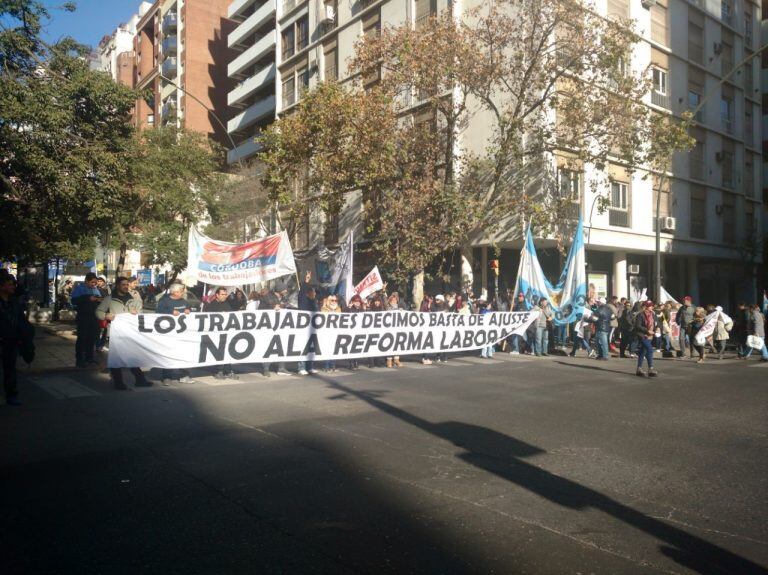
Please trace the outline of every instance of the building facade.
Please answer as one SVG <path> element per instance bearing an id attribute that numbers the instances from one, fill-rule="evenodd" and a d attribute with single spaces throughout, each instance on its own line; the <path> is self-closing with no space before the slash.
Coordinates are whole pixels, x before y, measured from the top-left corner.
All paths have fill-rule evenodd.
<path id="1" fill-rule="evenodd" d="M 693 133 L 697 143 L 692 151 L 676 155 L 665 185 L 642 171 L 632 172 L 618 162 L 609 167 L 610 182 L 595 192 L 588 183 L 595 177 L 594 168 L 585 165 L 580 172 L 562 171 L 558 177 L 574 198 L 585 223 L 589 280 L 605 295 L 629 296 L 654 287 L 655 195 L 661 194 L 662 285 L 677 299 L 689 294 L 698 302 L 715 302 L 731 306 L 757 297 L 757 268 L 762 262 L 762 126 L 759 58 L 753 57 L 760 48 L 761 6 L 750 0 L 597 0 L 596 8 L 607 17 L 632 18 L 642 37 L 633 54 L 632 69 L 651 73 L 654 85 L 645 102 L 656 112 L 677 116 L 702 104 Z M 242 52 L 230 63 L 230 76 L 242 82 L 229 96 L 239 120 L 230 122 L 230 132 L 238 141 L 231 161 L 258 153 L 254 139 L 261 127 L 295 106 L 303 92 L 325 79 L 348 80 L 346 65 L 360 36 L 377 33 L 383 25 L 417 24 L 435 11 L 449 9 L 447 0 L 357 0 L 353 2 L 284 0 L 234 0 L 228 14 L 240 23 L 229 44 Z M 522 242 L 518 239 L 508 240 L 501 236 L 477 238 L 473 265 L 476 281 L 484 288 L 493 283 L 487 265 L 490 245 L 501 248 L 501 285 L 513 285 Z M 461 146 L 474 151 L 483 150 L 489 133 L 485 117 L 478 115 L 461 135 Z M 339 219 L 339 238 L 359 224 L 360 198 L 351 197 L 345 214 Z M 545 270 L 556 279 L 563 259 L 543 237 L 541 257 Z M 480 1 L 449 4 L 454 11 L 469 10 Z M 598 208 L 598 196 L 610 197 L 610 207 L 602 213 Z M 320 231 L 306 241 L 323 241 Z"/>
<path id="2" fill-rule="evenodd" d="M 230 114 L 226 96 L 232 84 L 225 71 L 231 55 L 225 39 L 235 24 L 226 17 L 228 0 L 157 0 L 139 21 L 133 41 L 134 51 L 133 84 L 135 88 L 149 91 L 150 97 L 137 101 L 135 115 L 137 126 L 176 125 L 202 133 L 229 149 L 231 145 L 225 126 Z"/>

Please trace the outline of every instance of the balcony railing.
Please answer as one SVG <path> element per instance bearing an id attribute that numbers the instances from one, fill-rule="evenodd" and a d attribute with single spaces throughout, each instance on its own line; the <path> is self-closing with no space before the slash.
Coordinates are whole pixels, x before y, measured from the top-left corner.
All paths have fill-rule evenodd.
<path id="1" fill-rule="evenodd" d="M 629 227 L 629 212 L 626 210 L 611 208 L 609 210 L 609 225 L 613 226 L 622 227 Z"/>
<path id="2" fill-rule="evenodd" d="M 162 50 L 164 54 L 175 54 L 177 51 L 177 36 L 170 36 L 163 39 L 162 46 Z"/>
<path id="3" fill-rule="evenodd" d="M 660 93 L 654 90 L 652 93 L 652 103 L 655 105 L 669 109 L 670 109 L 671 105 L 671 99 L 669 95 Z"/>
<path id="4" fill-rule="evenodd" d="M 171 12 L 171 13 L 166 14 L 162 21 L 162 28 L 163 32 L 170 30 L 176 29 L 178 24 L 178 19 L 177 14 Z"/>
<path id="5" fill-rule="evenodd" d="M 169 57 L 163 62 L 162 67 L 162 74 L 167 77 L 174 77 L 177 72 L 177 57 Z"/>
<path id="6" fill-rule="evenodd" d="M 296 92 L 295 88 L 291 88 L 284 91 L 282 97 L 282 105 L 283 109 L 287 108 L 293 105 L 296 101 Z"/>

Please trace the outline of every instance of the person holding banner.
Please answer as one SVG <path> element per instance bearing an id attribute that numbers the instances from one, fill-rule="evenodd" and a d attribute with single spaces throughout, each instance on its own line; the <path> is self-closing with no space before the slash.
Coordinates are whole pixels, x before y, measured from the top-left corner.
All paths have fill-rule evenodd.
<path id="1" fill-rule="evenodd" d="M 203 305 L 203 312 L 227 313 L 231 313 L 233 309 L 229 300 L 229 295 L 226 287 L 221 286 L 216 289 L 214 295 L 214 299 Z M 226 379 L 230 379 L 235 380 L 240 379 L 238 375 L 234 373 L 232 364 L 219 365 L 216 373 L 214 374 L 214 378 L 221 380 Z"/>
<path id="2" fill-rule="evenodd" d="M 584 348 L 587 353 L 589 358 L 596 358 L 596 353 L 591 347 L 589 343 L 589 339 L 591 332 L 591 326 L 590 321 L 593 313 L 591 309 L 587 307 L 585 307 L 582 313 L 582 317 L 575 325 L 573 336 L 573 345 L 568 357 L 575 357 L 576 353 L 580 346 Z"/>
<path id="3" fill-rule="evenodd" d="M 323 313 L 340 313 L 341 309 L 339 305 L 339 299 L 337 295 L 329 295 L 324 301 L 320 311 Z M 325 360 L 323 372 L 336 372 L 337 370 L 335 360 Z"/>
<path id="4" fill-rule="evenodd" d="M 364 305 L 362 299 L 359 294 L 354 294 L 349 301 L 349 306 L 347 310 L 348 313 L 360 313 L 364 311 Z M 352 371 L 357 371 L 359 368 L 359 359 L 350 359 L 349 362 L 349 369 Z"/>
<path id="5" fill-rule="evenodd" d="M 715 348 L 718 354 L 717 358 L 722 360 L 731 331 L 733 327 L 733 320 L 723 312 L 722 306 L 717 306 L 715 309 L 718 314 L 717 319 L 717 324 L 713 336 L 715 344 Z"/>
<path id="6" fill-rule="evenodd" d="M 156 308 L 156 313 L 161 314 L 177 316 L 191 313 L 191 307 L 184 297 L 185 289 L 184 285 L 175 283 L 170 286 L 167 294 L 160 298 Z M 163 386 L 170 386 L 172 382 L 181 383 L 194 383 L 187 370 L 181 369 L 163 369 L 161 373 L 161 378 Z"/>
<path id="7" fill-rule="evenodd" d="M 316 288 L 310 284 L 312 277 L 311 271 L 307 271 L 305 275 L 305 280 L 300 289 L 298 297 L 298 306 L 299 310 L 313 312 L 317 312 L 317 295 Z M 317 374 L 317 369 L 315 371 L 312 360 L 298 361 L 298 375 L 302 375 Z"/>
<path id="8" fill-rule="evenodd" d="M 747 339 L 748 343 L 744 359 L 748 359 L 751 356 L 753 349 L 759 349 L 761 356 L 761 361 L 768 361 L 768 349 L 765 344 L 765 320 L 759 305 L 755 304 L 750 307 L 749 314 L 749 335 Z"/>
<path id="9" fill-rule="evenodd" d="M 707 315 L 706 310 L 702 307 L 695 308 L 692 321 L 688 325 L 690 337 L 690 341 L 692 348 L 696 350 L 698 355 L 697 363 L 702 363 L 705 361 L 706 353 L 706 335 L 701 342 L 701 338 L 696 337 L 704 327 Z M 687 298 L 690 302 L 690 298 Z"/>
<path id="10" fill-rule="evenodd" d="M 395 311 L 400 310 L 400 301 L 398 292 L 394 292 L 388 296 L 387 301 L 387 305 L 386 309 L 390 311 Z M 399 356 L 393 356 L 391 357 L 387 357 L 387 367 L 393 367 L 398 368 L 402 366 Z M 386 291 L 386 282 L 383 287 Z"/>

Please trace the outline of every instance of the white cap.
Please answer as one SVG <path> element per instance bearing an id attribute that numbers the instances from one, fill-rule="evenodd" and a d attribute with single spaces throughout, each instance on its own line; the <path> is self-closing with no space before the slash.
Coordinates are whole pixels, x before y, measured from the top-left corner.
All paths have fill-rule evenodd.
<path id="1" fill-rule="evenodd" d="M 434 299 L 436 300 L 434 301 L 444 301 L 445 299 L 443 295 L 441 294 L 437 294 Z"/>

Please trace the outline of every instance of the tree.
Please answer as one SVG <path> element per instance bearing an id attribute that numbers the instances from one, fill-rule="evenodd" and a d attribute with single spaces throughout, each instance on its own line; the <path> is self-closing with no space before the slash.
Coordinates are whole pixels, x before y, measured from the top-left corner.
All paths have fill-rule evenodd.
<path id="1" fill-rule="evenodd" d="M 130 144 L 132 133 L 130 115 L 136 98 L 132 91 L 113 82 L 108 75 L 90 70 L 84 58 L 87 49 L 67 39 L 52 47 L 46 46 L 39 38 L 42 21 L 49 15 L 41 3 L 32 1 L 8 1 L 0 3 L 0 16 L 4 16 L 4 26 L 0 33 L 0 148 L 4 151 L 0 159 L 0 221 L 7 231 L 0 239 L 0 254 L 6 257 L 46 258 L 59 255 L 63 245 L 77 245 L 85 238 L 94 236 L 111 225 L 113 201 L 126 175 L 126 166 L 123 158 Z"/>
<path id="2" fill-rule="evenodd" d="M 152 264 L 171 266 L 174 276 L 187 266 L 186 238 L 190 225 L 209 219 L 215 220 L 218 216 L 217 205 L 219 192 L 224 188 L 224 176 L 218 170 L 221 152 L 203 134 L 170 127 L 164 127 L 143 131 L 135 135 L 132 145 L 125 158 L 128 170 L 126 181 L 113 200 L 115 213 L 111 232 L 119 251 L 117 275 L 122 275 L 126 252 L 129 247 L 137 248 L 149 255 Z"/>

